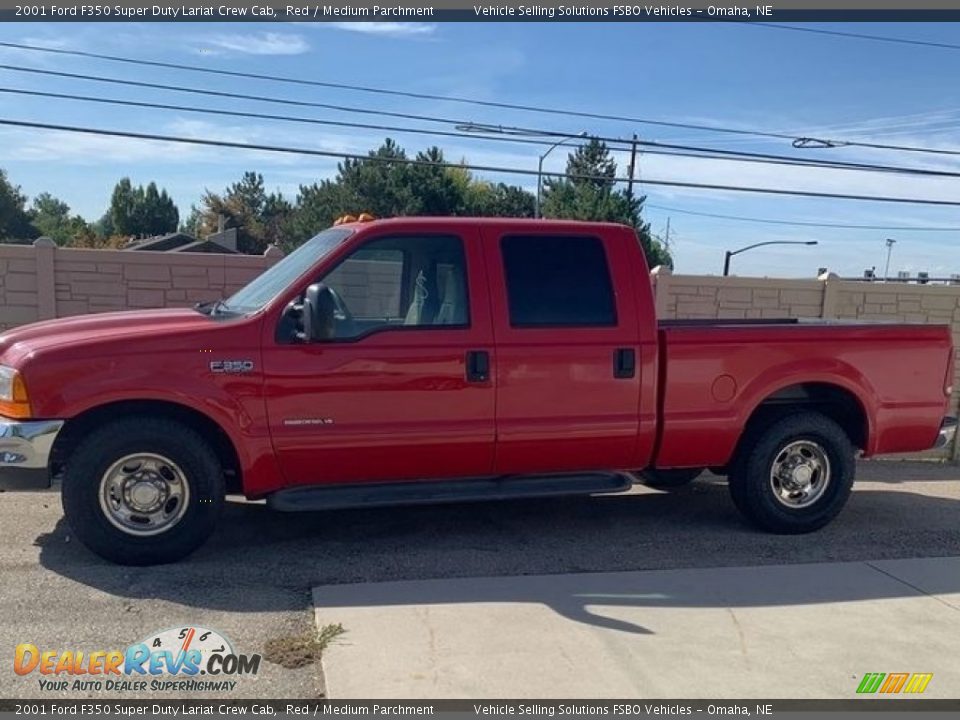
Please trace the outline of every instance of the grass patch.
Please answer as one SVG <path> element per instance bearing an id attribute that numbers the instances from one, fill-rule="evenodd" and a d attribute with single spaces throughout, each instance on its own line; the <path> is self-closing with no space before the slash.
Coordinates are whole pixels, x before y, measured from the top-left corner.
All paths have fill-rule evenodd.
<path id="1" fill-rule="evenodd" d="M 297 669 L 320 661 L 324 652 L 331 643 L 346 632 L 341 623 L 324 625 L 316 632 L 312 632 L 272 639 L 266 643 L 263 655 L 265 660 L 288 669 Z"/>

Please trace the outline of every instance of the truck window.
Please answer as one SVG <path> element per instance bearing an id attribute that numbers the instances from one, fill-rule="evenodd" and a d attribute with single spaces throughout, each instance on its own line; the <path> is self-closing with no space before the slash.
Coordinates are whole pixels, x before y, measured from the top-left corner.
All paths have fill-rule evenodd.
<path id="1" fill-rule="evenodd" d="M 462 239 L 450 236 L 405 237 L 375 239 L 361 247 L 343 261 L 322 280 L 336 295 L 339 301 L 333 339 L 353 339 L 379 330 L 418 327 L 444 328 L 465 327 L 470 323 L 466 279 L 466 265 Z"/>
<path id="2" fill-rule="evenodd" d="M 501 248 L 504 265 L 511 327 L 544 327 L 557 326 L 580 327 L 616 325 L 615 300 L 606 256 L 601 240 L 593 237 L 555 236 L 511 236 L 502 239 Z"/>

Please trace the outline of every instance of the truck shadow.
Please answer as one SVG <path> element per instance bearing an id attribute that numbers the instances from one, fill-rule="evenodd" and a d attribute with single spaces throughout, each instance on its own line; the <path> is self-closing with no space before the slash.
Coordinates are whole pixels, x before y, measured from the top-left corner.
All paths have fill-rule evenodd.
<path id="1" fill-rule="evenodd" d="M 918 591 L 903 582 L 820 582 L 816 564 L 960 555 L 960 501 L 901 490 L 858 490 L 839 519 L 819 533 L 801 536 L 774 536 L 751 530 L 740 521 L 720 480 L 708 478 L 671 495 L 643 488 L 626 495 L 424 507 L 388 508 L 294 514 L 276 514 L 262 504 L 229 502 L 219 530 L 204 548 L 180 563 L 152 568 L 122 568 L 98 559 L 70 537 L 64 520 L 38 539 L 41 564 L 52 572 L 105 593 L 130 599 L 159 598 L 191 608 L 254 612 L 306 609 L 310 606 L 309 589 L 316 586 L 453 578 L 488 578 L 480 583 L 387 584 L 369 593 L 370 603 L 520 602 L 543 603 L 572 620 L 633 632 L 645 632 L 642 628 L 592 612 L 594 606 L 722 607 L 811 604 L 915 595 Z M 807 580 L 800 584 L 783 581 L 772 568 L 767 582 L 739 591 L 734 582 L 721 598 L 692 582 L 690 573 L 665 573 L 669 587 L 651 587 L 613 572 L 653 569 L 717 568 L 709 578 L 735 577 L 739 567 L 806 563 Z M 936 579 L 932 592 L 960 592 L 960 571 Z M 550 585 L 521 582 L 518 575 L 565 575 Z"/>

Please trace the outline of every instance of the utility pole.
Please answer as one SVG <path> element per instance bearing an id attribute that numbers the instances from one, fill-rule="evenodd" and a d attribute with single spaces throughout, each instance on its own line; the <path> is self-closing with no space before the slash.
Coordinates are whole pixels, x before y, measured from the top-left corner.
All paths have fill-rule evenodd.
<path id="1" fill-rule="evenodd" d="M 666 251 L 669 252 L 670 244 L 670 218 L 669 215 L 666 224 L 665 234 L 664 241 L 664 246 Z"/>
<path id="2" fill-rule="evenodd" d="M 635 171 L 638 135 L 634 132 L 631 147 L 631 154 L 628 173 L 627 197 L 629 201 L 633 201 L 633 188 Z"/>
<path id="3" fill-rule="evenodd" d="M 887 248 L 887 255 L 884 275 L 884 279 L 885 283 L 888 280 L 890 261 L 891 260 L 892 248 L 896 241 L 896 240 L 889 238 L 885 240 Z"/>

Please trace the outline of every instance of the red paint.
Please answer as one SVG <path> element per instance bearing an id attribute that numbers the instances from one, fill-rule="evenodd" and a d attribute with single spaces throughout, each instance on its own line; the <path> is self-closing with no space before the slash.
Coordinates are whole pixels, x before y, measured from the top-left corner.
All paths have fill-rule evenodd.
<path id="1" fill-rule="evenodd" d="M 290 485 L 485 476 L 493 474 L 723 465 L 728 462 L 749 416 L 767 396 L 792 384 L 815 382 L 840 386 L 858 399 L 868 419 L 866 454 L 922 450 L 932 446 L 947 405 L 943 384 L 952 378 L 952 342 L 947 326 L 825 324 L 658 326 L 646 263 L 631 229 L 609 224 L 544 221 L 409 218 L 355 224 L 353 235 L 258 313 L 219 321 L 188 309 L 112 313 L 49 321 L 12 330 L 0 336 L 0 363 L 22 370 L 35 417 L 69 419 L 103 404 L 126 400 L 153 400 L 179 404 L 206 415 L 224 430 L 239 454 L 246 493 L 255 498 Z M 379 332 L 349 343 L 279 344 L 274 335 L 285 306 L 351 252 L 372 238 L 413 233 L 458 235 L 465 241 L 471 324 L 466 328 L 406 328 Z M 511 328 L 499 240 L 505 234 L 591 235 L 602 239 L 616 295 L 616 326 L 597 328 Z M 476 384 L 465 379 L 465 353 L 486 350 L 492 362 L 490 380 Z M 242 374 L 213 374 L 208 364 L 215 359 L 250 359 L 255 370 Z M 637 356 L 633 378 L 614 378 L 613 353 L 631 347 Z"/>

